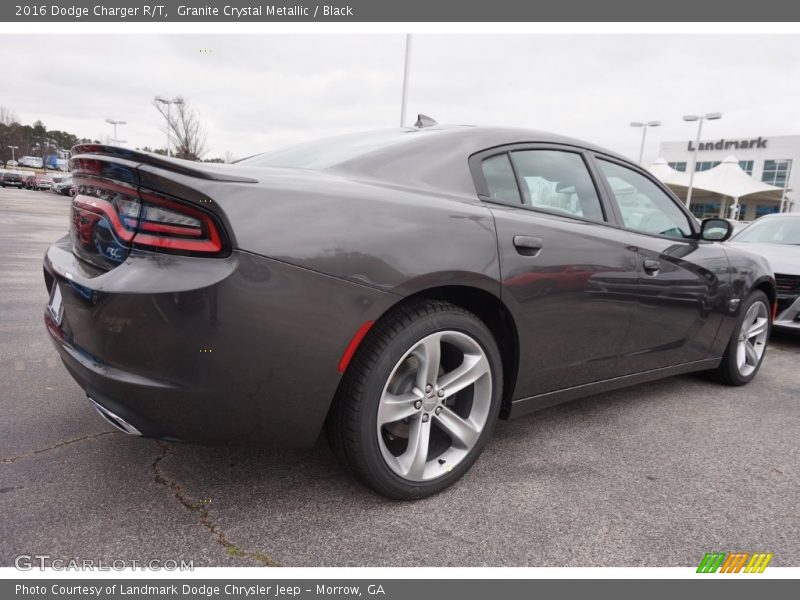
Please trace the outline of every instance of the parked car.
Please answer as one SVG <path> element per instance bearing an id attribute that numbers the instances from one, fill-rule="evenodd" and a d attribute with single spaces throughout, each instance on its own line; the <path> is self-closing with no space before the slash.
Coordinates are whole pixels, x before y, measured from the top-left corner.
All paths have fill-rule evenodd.
<path id="1" fill-rule="evenodd" d="M 9 168 L 15 168 L 19 166 L 17 161 L 15 160 L 11 160 L 7 161 L 5 166 Z"/>
<path id="2" fill-rule="evenodd" d="M 62 195 L 74 195 L 73 190 L 73 180 L 71 176 L 60 177 L 60 181 L 51 185 L 51 189 L 56 193 Z"/>
<path id="3" fill-rule="evenodd" d="M 733 235 L 737 234 L 737 233 L 745 228 L 750 225 L 751 221 L 743 221 L 735 219 L 724 219 L 732 224 L 733 231 Z"/>
<path id="4" fill-rule="evenodd" d="M 414 499 L 437 493 L 461 477 L 479 456 L 498 418 L 516 417 L 563 401 L 691 371 L 710 371 L 723 383 L 743 386 L 755 377 L 764 359 L 776 289 L 768 264 L 762 257 L 721 247 L 731 228 L 725 220 L 709 219 L 698 225 L 676 196 L 643 168 L 600 147 L 555 135 L 516 129 L 431 126 L 421 117 L 417 127 L 356 134 L 260 155 L 232 165 L 197 163 L 101 145 L 77 145 L 71 164 L 78 191 L 72 203 L 69 234 L 49 247 L 44 262 L 49 301 L 44 320 L 62 360 L 102 416 L 123 432 L 170 440 L 309 447 L 324 428 L 337 455 L 364 484 L 391 498 Z M 539 273 L 556 274 L 556 284 L 541 294 Z"/>
<path id="5" fill-rule="evenodd" d="M 36 174 L 30 174 L 25 177 L 24 181 L 26 189 L 35 190 L 49 190 L 52 183 L 48 176 Z"/>
<path id="6" fill-rule="evenodd" d="M 777 288 L 777 313 L 773 325 L 779 328 L 800 332 L 800 214 L 792 213 L 781 213 L 762 216 L 733 237 L 727 245 L 759 254 L 767 259 L 773 270 Z"/>
<path id="7" fill-rule="evenodd" d="M 44 163 L 42 157 L 28 156 L 24 156 L 20 158 L 19 165 L 24 167 L 35 168 L 43 168 Z"/>
<path id="8" fill-rule="evenodd" d="M 21 189 L 23 186 L 23 179 L 20 173 L 13 171 L 4 171 L 0 176 L 0 186 L 4 188 L 7 187 L 16 187 Z"/>

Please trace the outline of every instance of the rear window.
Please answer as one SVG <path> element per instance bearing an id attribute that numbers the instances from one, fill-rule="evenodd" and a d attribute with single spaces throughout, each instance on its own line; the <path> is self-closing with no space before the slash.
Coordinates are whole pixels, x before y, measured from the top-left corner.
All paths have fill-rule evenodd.
<path id="1" fill-rule="evenodd" d="M 517 181 L 514 173 L 507 153 L 492 157 L 482 162 L 482 168 L 490 198 L 499 201 L 520 204 L 521 202 Z"/>
<path id="2" fill-rule="evenodd" d="M 376 151 L 419 139 L 421 135 L 435 134 L 437 130 L 410 130 L 392 129 L 339 136 L 322 140 L 306 143 L 244 159 L 238 163 L 255 166 L 309 169 L 327 169 Z"/>

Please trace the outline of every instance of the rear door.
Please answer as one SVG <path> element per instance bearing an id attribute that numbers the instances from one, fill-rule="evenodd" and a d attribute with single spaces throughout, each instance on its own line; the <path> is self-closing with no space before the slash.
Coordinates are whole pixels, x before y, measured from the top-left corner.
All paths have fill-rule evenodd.
<path id="1" fill-rule="evenodd" d="M 726 307 L 727 289 L 730 277 L 727 257 L 719 244 L 699 240 L 697 223 L 684 206 L 647 173 L 610 157 L 594 156 L 595 160 L 618 220 L 627 231 L 630 244 L 637 249 L 639 267 L 638 300 L 634 319 L 624 345 L 620 373 L 632 373 L 670 366 L 706 358 L 716 336 Z"/>
<path id="2" fill-rule="evenodd" d="M 583 150 L 555 145 L 521 145 L 487 151 L 471 157 L 471 166 L 480 197 L 489 202 L 496 224 L 501 265 L 503 299 L 513 313 L 519 334 L 520 362 L 515 399 L 613 377 L 634 310 L 636 299 L 637 255 L 623 231 L 614 222 L 613 215 L 602 199 L 595 181 L 598 174 L 592 171 Z"/>

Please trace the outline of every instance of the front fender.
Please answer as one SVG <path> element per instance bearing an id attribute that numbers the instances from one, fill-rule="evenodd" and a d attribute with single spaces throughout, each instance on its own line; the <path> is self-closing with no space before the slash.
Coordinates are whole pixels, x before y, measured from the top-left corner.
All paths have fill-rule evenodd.
<path id="1" fill-rule="evenodd" d="M 725 247 L 725 252 L 728 257 L 731 279 L 730 292 L 727 310 L 714 344 L 711 356 L 722 356 L 732 335 L 741 312 L 743 302 L 754 289 L 761 288 L 767 290 L 770 302 L 774 302 L 776 297 L 774 276 L 767 260 L 762 257 L 742 250 Z"/>

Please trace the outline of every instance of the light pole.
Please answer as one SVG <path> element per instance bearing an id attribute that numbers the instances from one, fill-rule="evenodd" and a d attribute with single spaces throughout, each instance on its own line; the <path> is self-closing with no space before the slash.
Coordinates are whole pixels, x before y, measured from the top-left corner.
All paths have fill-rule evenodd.
<path id="1" fill-rule="evenodd" d="M 19 148 L 18 146 L 13 145 L 9 145 L 8 148 L 12 150 L 12 161 L 15 161 L 15 150 Z"/>
<path id="2" fill-rule="evenodd" d="M 119 140 L 117 137 L 117 125 L 125 125 L 126 121 L 119 120 L 115 120 L 110 118 L 106 118 L 104 122 L 111 124 L 113 127 L 113 138 L 111 141 L 116 144 L 120 144 L 124 143 L 124 140 Z"/>
<path id="3" fill-rule="evenodd" d="M 69 161 L 71 157 L 71 150 L 63 149 L 59 150 L 59 154 L 63 154 L 64 164 L 63 171 L 68 173 L 69 169 Z"/>
<path id="4" fill-rule="evenodd" d="M 657 127 L 661 125 L 661 121 L 650 121 L 646 122 L 632 122 L 629 124 L 633 127 L 642 128 L 642 135 L 639 158 L 639 164 L 642 165 L 643 159 L 643 154 L 645 146 L 645 142 L 647 130 L 650 127 Z"/>
<path id="5" fill-rule="evenodd" d="M 686 202 L 686 207 L 690 209 L 694 176 L 696 171 L 697 161 L 697 156 L 702 132 L 703 120 L 716 120 L 721 119 L 722 115 L 721 113 L 708 113 L 704 115 L 684 115 L 682 120 L 689 122 L 698 121 L 698 126 L 697 137 L 695 145 L 693 159 L 688 188 Z"/>
<path id="6" fill-rule="evenodd" d="M 400 128 L 404 126 L 407 102 L 408 84 L 410 63 L 411 41 L 411 34 L 406 34 L 404 69 L 401 102 L 401 107 Z"/>
<path id="7" fill-rule="evenodd" d="M 788 184 L 792 165 L 792 161 L 788 159 L 784 159 L 775 161 L 776 167 L 780 164 L 786 166 L 786 170 L 784 174 L 784 182 L 779 212 L 783 213 L 785 209 L 786 197 L 788 189 Z"/>
<path id="8" fill-rule="evenodd" d="M 167 149 L 166 147 L 167 156 L 170 156 L 171 135 L 170 133 L 172 125 L 171 122 L 171 104 L 183 104 L 184 102 L 182 98 L 178 97 L 171 99 L 169 99 L 163 96 L 156 96 L 154 100 L 159 103 L 167 105 Z"/>

